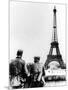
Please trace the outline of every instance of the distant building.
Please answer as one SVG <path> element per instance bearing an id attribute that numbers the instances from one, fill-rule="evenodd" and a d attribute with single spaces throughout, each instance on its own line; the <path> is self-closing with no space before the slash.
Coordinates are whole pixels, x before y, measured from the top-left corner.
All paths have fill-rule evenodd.
<path id="1" fill-rule="evenodd" d="M 51 69 L 47 69 L 49 70 L 45 70 L 46 75 L 45 80 L 46 81 L 66 81 L 66 69 L 55 69 L 57 70 Z"/>

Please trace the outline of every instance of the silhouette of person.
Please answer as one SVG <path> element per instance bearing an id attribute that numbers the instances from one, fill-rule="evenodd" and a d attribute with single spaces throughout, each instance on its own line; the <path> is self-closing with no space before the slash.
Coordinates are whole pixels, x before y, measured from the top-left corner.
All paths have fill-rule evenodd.
<path id="1" fill-rule="evenodd" d="M 30 87 L 43 87 L 44 83 L 45 83 L 44 78 L 41 77 L 45 76 L 45 73 L 43 64 L 38 61 L 40 61 L 40 57 L 39 56 L 35 56 L 34 59 L 34 63 L 31 70 L 31 74 L 32 78 L 31 85 Z"/>
<path id="2" fill-rule="evenodd" d="M 22 56 L 23 52 L 22 50 L 18 50 L 17 53 L 17 57 L 12 61 L 11 62 L 9 65 L 9 70 L 10 82 L 10 86 L 13 88 L 19 88 L 24 87 L 23 82 L 26 81 L 27 76 L 28 72 L 27 67 L 26 69 L 26 64 L 24 60 L 22 60 Z"/>

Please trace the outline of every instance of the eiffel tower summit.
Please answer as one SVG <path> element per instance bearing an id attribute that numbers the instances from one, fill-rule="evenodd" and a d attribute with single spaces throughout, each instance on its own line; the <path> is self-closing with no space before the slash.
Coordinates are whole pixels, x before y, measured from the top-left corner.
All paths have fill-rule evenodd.
<path id="1" fill-rule="evenodd" d="M 49 64 L 54 61 L 58 62 L 59 64 L 58 68 L 65 69 L 66 69 L 66 67 L 63 61 L 62 56 L 60 53 L 58 40 L 57 31 L 57 26 L 56 19 L 56 15 L 57 9 L 56 11 L 56 6 L 54 6 L 53 13 L 53 29 L 52 40 L 49 53 L 47 56 L 47 59 L 45 63 L 45 68 L 48 69 L 49 68 Z M 55 49 L 56 54 L 54 56 L 53 52 Z"/>

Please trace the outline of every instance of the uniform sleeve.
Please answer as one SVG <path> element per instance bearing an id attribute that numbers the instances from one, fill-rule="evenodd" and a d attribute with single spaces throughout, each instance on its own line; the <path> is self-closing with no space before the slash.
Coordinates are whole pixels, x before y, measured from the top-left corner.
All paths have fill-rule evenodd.
<path id="1" fill-rule="evenodd" d="M 15 71 L 14 68 L 14 67 L 13 63 L 10 63 L 9 66 L 9 75 L 13 76 Z"/>

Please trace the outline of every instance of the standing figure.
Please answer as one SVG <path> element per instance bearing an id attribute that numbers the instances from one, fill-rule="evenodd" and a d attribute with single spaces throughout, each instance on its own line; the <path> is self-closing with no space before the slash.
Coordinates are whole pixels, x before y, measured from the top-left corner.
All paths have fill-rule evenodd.
<path id="1" fill-rule="evenodd" d="M 34 64 L 33 65 L 30 73 L 31 77 L 31 83 L 30 87 L 43 87 L 45 83 L 44 77 L 45 75 L 44 66 L 38 61 L 40 61 L 40 57 L 34 57 Z"/>
<path id="2" fill-rule="evenodd" d="M 27 75 L 28 73 L 25 62 L 26 61 L 22 60 L 22 56 L 23 52 L 22 50 L 18 50 L 17 53 L 17 57 L 12 61 L 11 62 L 9 65 L 9 74 L 10 82 L 10 86 L 13 88 L 20 88 L 24 87 L 24 82 L 26 82 Z"/>

